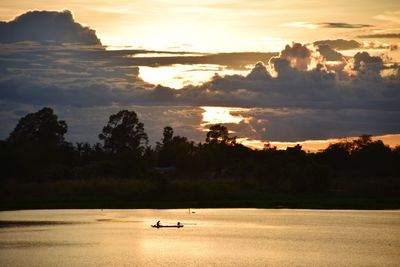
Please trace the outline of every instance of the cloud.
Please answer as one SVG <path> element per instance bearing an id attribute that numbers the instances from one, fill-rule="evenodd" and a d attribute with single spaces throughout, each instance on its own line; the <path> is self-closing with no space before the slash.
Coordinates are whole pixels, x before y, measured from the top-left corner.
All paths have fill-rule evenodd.
<path id="1" fill-rule="evenodd" d="M 370 56 L 369 53 L 365 52 L 358 52 L 358 53 L 354 55 L 354 65 L 353 69 L 355 70 L 362 71 L 367 71 L 380 72 L 384 67 L 383 61 L 381 57 L 375 56 Z"/>
<path id="2" fill-rule="evenodd" d="M 324 53 L 324 56 L 328 56 L 332 58 L 334 57 L 339 58 L 340 54 L 334 55 L 332 50 L 330 52 L 328 47 L 321 48 L 321 46 L 328 46 L 334 50 L 360 50 L 360 51 L 364 49 L 368 50 L 373 49 L 387 49 L 393 51 L 398 49 L 397 44 L 388 44 L 382 43 L 378 41 L 365 41 L 362 43 L 355 41 L 357 40 L 350 40 L 338 39 L 334 40 L 320 40 L 313 43 L 314 45 L 320 47 L 320 54 Z"/>
<path id="3" fill-rule="evenodd" d="M 291 22 L 282 24 L 281 26 L 287 27 L 302 28 L 314 29 L 319 28 L 319 25 L 316 23 L 312 23 L 300 21 L 296 21 L 298 22 Z"/>
<path id="4" fill-rule="evenodd" d="M 347 40 L 341 39 L 338 39 L 334 40 L 323 40 L 315 41 L 313 44 L 318 46 L 323 45 L 327 45 L 333 49 L 340 50 L 347 50 L 356 49 L 362 47 L 362 44 L 354 40 Z"/>
<path id="5" fill-rule="evenodd" d="M 352 28 L 350 29 L 357 28 L 366 28 L 371 27 L 374 25 L 364 24 L 354 24 L 339 22 L 325 22 L 323 23 L 318 23 L 318 25 L 322 28 Z"/>
<path id="6" fill-rule="evenodd" d="M 43 43 L 45 42 L 68 43 L 76 43 L 88 45 L 101 45 L 100 41 L 97 37 L 95 31 L 76 22 L 74 20 L 72 13 L 68 9 L 61 12 L 53 11 L 30 11 L 19 16 L 9 22 L 0 22 L 0 43 L 9 43 L 25 41 L 31 41 Z"/>
<path id="7" fill-rule="evenodd" d="M 277 108 L 273 109 L 265 108 L 254 108 L 239 114 L 252 118 L 241 125 L 230 125 L 232 129 L 239 133 L 244 133 L 240 137 L 250 137 L 260 140 L 281 141 L 283 140 L 291 142 L 302 140 L 315 140 L 336 137 L 357 136 L 363 133 L 374 133 L 397 132 L 393 128 L 393 123 L 399 120 L 395 117 L 400 114 L 398 111 L 367 110 L 354 108 L 336 109 L 319 109 Z"/>
<path id="8" fill-rule="evenodd" d="M 270 80 L 271 78 L 271 76 L 267 70 L 267 69 L 263 62 L 257 62 L 250 72 L 246 77 L 247 78 L 251 80 Z"/>
<path id="9" fill-rule="evenodd" d="M 169 57 L 133 57 L 134 54 L 158 52 L 141 50 L 109 51 L 100 46 L 87 46 L 87 44 L 100 44 L 93 31 L 74 22 L 71 12 L 45 12 L 33 11 L 20 16 L 13 21 L 0 24 L 0 116 L 0 138 L 6 137 L 21 116 L 45 106 L 52 106 L 59 115 L 69 123 L 69 140 L 97 142 L 96 138 L 109 115 L 121 109 L 131 109 L 137 111 L 152 141 L 159 141 L 163 126 L 171 125 L 177 133 L 197 141 L 204 140 L 205 133 L 201 130 L 203 106 L 243 107 L 234 113 L 246 119 L 237 124 L 232 123 L 227 126 L 240 137 L 260 140 L 293 141 L 354 136 L 365 133 L 370 134 L 398 133 L 400 122 L 400 74 L 398 65 L 386 62 L 383 58 L 363 52 L 345 58 L 336 50 L 357 49 L 364 46 L 353 40 L 324 40 L 309 44 L 292 43 L 279 53 L 231 53 L 184 55 L 178 52 L 167 53 Z M 141 79 L 138 66 L 164 66 L 173 64 L 215 64 L 243 70 L 249 64 L 255 65 L 246 75 L 216 75 L 198 85 L 191 84 L 177 90 L 161 85 L 151 84 Z M 383 78 L 382 71 L 389 70 L 394 74 Z M 327 61 L 337 61 L 341 63 L 332 68 Z M 10 42 L 27 40 L 31 42 L 17 43 Z M 337 27 L 347 25 L 329 25 Z"/>
<path id="10" fill-rule="evenodd" d="M 125 59 L 130 64 L 134 64 L 144 66 L 151 66 L 155 67 L 160 66 L 164 66 L 176 64 L 212 64 L 225 65 L 232 68 L 242 69 L 248 65 L 253 64 L 259 61 L 268 61 L 272 57 L 278 55 L 278 53 L 272 52 L 250 52 L 216 53 L 211 53 L 209 54 L 205 53 L 194 56 L 186 56 L 180 52 L 167 52 L 165 57 L 130 57 Z M 137 53 L 142 53 L 155 52 L 153 51 L 147 51 L 143 50 L 141 51 L 122 51 L 124 52 L 114 51 L 115 54 L 120 54 L 121 56 L 134 55 Z"/>
<path id="11" fill-rule="evenodd" d="M 388 38 L 400 39 L 400 33 L 384 33 L 380 34 L 370 34 L 356 36 L 359 38 Z"/>
<path id="12" fill-rule="evenodd" d="M 262 53 L 236 53 L 210 54 L 186 57 L 178 56 L 170 58 L 137 58 L 130 55 L 150 51 L 107 51 L 100 47 L 88 47 L 79 45 L 26 43 L 0 44 L 0 125 L 0 134 L 3 138 L 9 133 L 22 113 L 34 111 L 45 105 L 51 105 L 69 124 L 71 141 L 97 141 L 96 137 L 110 114 L 124 108 L 136 110 L 145 124 L 146 130 L 154 141 L 158 141 L 163 127 L 167 125 L 173 126 L 177 133 L 198 141 L 205 139 L 201 129 L 203 106 L 246 107 L 236 113 L 247 119 L 237 124 L 228 125 L 239 136 L 265 140 L 293 141 L 358 135 L 364 133 L 374 134 L 397 133 L 400 122 L 400 80 L 398 74 L 388 78 L 381 76 L 381 71 L 387 68 L 387 64 L 382 58 L 363 53 L 356 54 L 353 58 L 342 59 L 343 64 L 333 69 L 325 62 L 341 56 L 335 49 L 358 46 L 357 41 L 337 40 L 326 40 L 307 45 L 296 43 L 286 46 L 280 54 Z M 150 84 L 140 79 L 138 66 L 145 65 L 155 66 L 158 61 L 162 64 L 195 64 L 203 62 L 241 67 L 250 62 L 256 65 L 245 75 L 216 75 L 199 85 L 189 85 L 177 90 L 161 85 Z M 398 73 L 399 66 L 393 64 L 392 69 Z"/>
<path id="13" fill-rule="evenodd" d="M 312 58 L 312 53 L 313 51 L 309 49 L 306 45 L 303 45 L 299 43 L 293 43 L 292 46 L 288 45 L 286 45 L 284 50 L 282 50 L 280 54 L 280 58 L 283 58 L 289 61 L 291 66 L 300 70 L 307 70 L 307 69 L 311 62 Z"/>
<path id="14" fill-rule="evenodd" d="M 290 22 L 288 23 L 282 24 L 282 26 L 300 28 L 316 29 L 317 28 L 340 28 L 344 29 L 349 28 L 347 29 L 366 28 L 371 27 L 374 25 L 364 24 L 354 24 L 342 22 L 322 22 L 318 23 L 304 22 Z"/>
<path id="15" fill-rule="evenodd" d="M 320 54 L 328 61 L 342 61 L 343 59 L 343 55 L 330 47 L 329 45 L 325 44 L 321 44 L 320 46 L 319 44 L 317 49 Z"/>
<path id="16" fill-rule="evenodd" d="M 400 18 L 399 20 L 400 11 L 392 11 L 390 12 L 386 12 L 385 14 L 381 14 L 374 16 L 374 19 L 376 19 L 389 22 L 391 23 L 400 24 Z"/>
<path id="17" fill-rule="evenodd" d="M 180 99 L 187 103 L 195 98 L 198 104 L 237 107 L 246 107 L 249 111 L 241 112 L 241 117 L 250 118 L 238 125 L 228 125 L 235 131 L 254 138 L 264 140 L 300 140 L 352 136 L 367 133 L 375 134 L 394 133 L 398 131 L 397 126 L 400 122 L 400 93 L 397 88 L 400 84 L 399 78 L 387 79 L 380 76 L 380 71 L 386 68 L 382 59 L 364 52 L 356 54 L 347 65 L 343 65 L 335 71 L 330 71 L 324 64 L 324 59 L 316 55 L 312 47 L 299 44 L 294 44 L 285 48 L 278 57 L 272 58 L 267 66 L 258 62 L 248 76 L 233 75 L 224 77 L 216 76 L 201 86 L 185 88 L 179 91 Z M 270 68 L 278 75 L 272 77 L 268 72 Z M 312 60 L 321 60 L 310 69 Z M 399 66 L 391 66 L 397 69 Z"/>

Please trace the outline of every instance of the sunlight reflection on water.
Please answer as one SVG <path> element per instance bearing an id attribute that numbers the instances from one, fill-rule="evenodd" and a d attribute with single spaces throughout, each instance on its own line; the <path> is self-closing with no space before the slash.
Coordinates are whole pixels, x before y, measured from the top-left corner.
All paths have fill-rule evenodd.
<path id="1" fill-rule="evenodd" d="M 29 222 L 41 220 L 63 222 L 68 224 L 39 225 L 31 224 L 25 227 L 8 227 L 0 229 L 0 259 L 3 266 L 173 266 L 347 266 L 396 266 L 400 260 L 400 223 L 400 211 L 279 210 L 249 209 L 196 209 L 194 214 L 185 209 L 175 210 L 47 210 L 0 212 L 0 220 Z M 164 224 L 174 224 L 178 221 L 184 224 L 184 228 L 153 229 L 149 226 L 159 219 Z M 22 231 L 28 229 L 43 229 L 46 231 Z"/>

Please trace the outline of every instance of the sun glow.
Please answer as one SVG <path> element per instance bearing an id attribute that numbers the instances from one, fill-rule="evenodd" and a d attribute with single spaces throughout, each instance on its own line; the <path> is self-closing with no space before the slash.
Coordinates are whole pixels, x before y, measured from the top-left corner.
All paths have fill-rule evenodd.
<path id="1" fill-rule="evenodd" d="M 176 89 L 180 89 L 186 85 L 192 84 L 193 85 L 197 85 L 207 81 L 213 76 L 217 73 L 221 76 L 237 74 L 241 75 L 245 75 L 250 71 L 246 70 L 239 70 L 227 69 L 225 66 L 212 64 L 195 64 L 191 65 L 173 64 L 175 65 L 157 67 L 139 66 L 139 77 L 145 81 L 154 84 L 158 84 Z"/>
<path id="2" fill-rule="evenodd" d="M 250 109 L 241 108 L 219 107 L 200 107 L 205 111 L 202 113 L 203 117 L 203 121 L 202 126 L 204 126 L 212 124 L 225 123 L 232 123 L 237 124 L 249 118 L 240 115 L 232 114 L 234 112 L 245 112 L 249 110 Z"/>
<path id="3" fill-rule="evenodd" d="M 234 59 L 226 52 L 279 52 L 295 42 L 310 44 L 318 40 L 330 40 L 341 39 L 358 41 L 360 45 L 357 49 L 337 50 L 348 60 L 330 61 L 323 62 L 332 70 L 338 70 L 345 66 L 344 70 L 357 75 L 356 70 L 349 68 L 351 59 L 356 53 L 364 51 L 382 58 L 384 65 L 379 74 L 385 79 L 384 84 L 373 75 L 373 87 L 396 86 L 399 72 L 398 67 L 400 60 L 399 38 L 371 38 L 370 32 L 397 35 L 400 21 L 397 17 L 398 1 L 350 1 L 339 0 L 333 5 L 327 1 L 262 1 L 258 0 L 236 1 L 227 0 L 219 1 L 156 0 L 114 1 L 95 0 L 79 1 L 20 0 L 16 1 L 4 0 L 0 6 L 0 21 L 10 21 L 29 10 L 40 10 L 55 11 L 70 10 L 74 17 L 74 23 L 85 25 L 95 31 L 103 46 L 89 47 L 78 44 L 63 44 L 62 47 L 73 52 L 57 52 L 60 47 L 50 42 L 44 46 L 36 42 L 2 43 L 0 53 L 4 59 L 7 80 L 28 78 L 25 82 L 32 84 L 32 76 L 35 83 L 47 85 L 51 83 L 72 95 L 76 91 L 68 89 L 94 82 L 105 83 L 105 89 L 98 90 L 99 97 L 90 102 L 81 101 L 82 106 L 97 103 L 101 107 L 106 103 L 121 107 L 131 99 L 119 93 L 119 88 L 126 89 L 125 84 L 130 84 L 138 66 L 140 78 L 153 85 L 157 84 L 179 90 L 189 85 L 203 85 L 206 96 L 200 105 L 244 105 L 259 109 L 260 113 L 279 114 L 269 121 L 268 115 L 259 115 L 264 119 L 256 120 L 258 115 L 249 109 L 228 107 L 197 107 L 196 94 L 188 95 L 187 105 L 192 105 L 196 110 L 195 118 L 185 121 L 178 117 L 177 127 L 206 131 L 211 124 L 225 124 L 240 137 L 237 142 L 260 149 L 268 142 L 279 149 L 301 144 L 305 150 L 317 151 L 339 139 L 317 140 L 308 140 L 308 120 L 304 129 L 300 123 L 287 128 L 291 131 L 299 130 L 300 140 L 295 131 L 288 140 L 300 142 L 285 142 L 285 130 L 274 132 L 272 127 L 286 127 L 290 122 L 292 108 L 265 109 L 265 107 L 304 106 L 304 118 L 318 111 L 318 107 L 343 92 L 343 97 L 354 96 L 356 106 L 364 101 L 363 90 L 347 91 L 339 88 L 367 88 L 371 81 L 350 83 L 340 80 L 332 81 L 334 94 L 329 94 L 331 87 L 314 95 L 312 89 L 302 91 L 302 78 L 298 84 L 276 78 L 278 73 L 267 64 L 270 57 L 261 58 L 274 78 L 269 81 L 247 79 L 243 84 L 238 83 L 237 99 L 231 99 L 225 85 L 215 84 L 216 93 L 207 89 L 207 84 L 214 75 L 247 75 L 258 61 Z M 304 77 L 309 77 L 306 71 L 315 70 L 321 55 L 314 46 L 311 61 L 296 54 L 291 60 L 292 66 L 304 71 Z M 360 129 L 373 132 L 395 132 L 399 129 L 390 125 L 397 122 L 393 116 L 397 110 L 382 109 L 375 117 L 390 111 L 388 120 L 383 129 L 367 121 Z M 340 136 L 357 133 L 357 126 L 351 126 L 350 122 L 332 131 Z M 24 52 L 35 49 L 52 52 L 47 56 L 43 56 L 39 61 Z M 364 110 L 356 108 L 343 111 L 349 119 L 357 118 Z M 393 90 L 375 92 L 377 97 L 384 96 L 390 104 L 397 99 L 390 99 Z M 400 144 L 400 135 L 383 136 L 395 145 Z M 341 122 L 336 112 L 328 107 L 323 110 L 335 115 L 326 118 Z M 133 85 L 134 90 L 125 93 L 133 99 L 140 86 Z M 102 48 L 109 50 L 137 50 L 127 52 L 103 53 Z M 47 92 L 43 90 L 44 97 L 31 103 L 47 103 Z M 198 57 L 203 55 L 205 59 L 171 59 L 167 57 Z M 154 109 L 153 102 L 139 99 L 138 104 L 149 105 Z M 365 99 L 373 99 L 375 91 L 365 92 Z M 375 103 L 385 103 L 376 97 L 377 101 L 365 102 L 365 107 Z M 24 53 L 9 57 L 11 49 Z M 315 84 L 312 80 L 303 80 L 316 85 L 324 81 L 323 76 Z M 53 103 L 63 106 L 66 102 L 62 99 Z M 299 96 L 289 94 L 296 89 L 298 86 Z M 331 137 L 330 133 L 321 134 L 320 138 Z M 166 99 L 165 106 L 176 104 Z M 17 98 L 24 104 L 26 97 Z M 183 89 L 176 95 L 186 95 Z M 9 99 L 14 103 L 15 99 L 12 94 Z M 274 90 L 281 87 L 291 90 Z M 311 119 L 310 124 L 320 121 Z M 185 125 L 195 122 L 194 127 Z M 361 125 L 364 117 L 356 124 Z M 82 58 L 72 58 L 81 54 Z M 58 96 L 58 90 L 52 98 Z M 336 102 L 329 105 L 334 108 Z M 88 70 L 81 74 L 81 69 Z M 220 104 L 223 97 L 225 104 Z M 194 64 L 199 62 L 208 64 Z"/>
<path id="4" fill-rule="evenodd" d="M 342 38 L 349 35 L 351 29 L 335 28 L 321 28 L 321 23 L 333 21 L 345 22 L 349 21 L 348 10 L 358 10 L 351 13 L 351 22 L 374 25 L 373 31 L 388 30 L 388 22 L 390 27 L 396 29 L 399 22 L 397 13 L 388 12 L 399 8 L 398 1 L 368 1 L 368 5 L 362 0 L 351 1 L 339 0 L 333 5 L 328 1 L 262 1 L 258 0 L 236 1 L 218 1 L 204 0 L 200 1 L 168 0 L 156 0 L 152 1 L 140 0 L 131 1 L 123 0 L 113 2 L 102 0 L 70 1 L 60 0 L 56 1 L 44 0 L 37 1 L 19 0 L 17 1 L 2 1 L 0 8 L 0 19 L 7 21 L 11 20 L 25 11 L 34 8 L 38 10 L 73 10 L 76 21 L 94 29 L 104 45 L 121 47 L 130 46 L 136 48 L 176 51 L 230 52 L 247 51 L 264 51 L 268 50 L 277 51 L 288 41 L 323 40 L 328 33 L 333 38 Z"/>
<path id="5" fill-rule="evenodd" d="M 192 57 L 201 56 L 204 54 L 198 53 L 136 53 L 138 54 L 134 54 L 127 56 L 130 58 L 160 58 L 164 57 L 168 58 L 173 57 Z"/>

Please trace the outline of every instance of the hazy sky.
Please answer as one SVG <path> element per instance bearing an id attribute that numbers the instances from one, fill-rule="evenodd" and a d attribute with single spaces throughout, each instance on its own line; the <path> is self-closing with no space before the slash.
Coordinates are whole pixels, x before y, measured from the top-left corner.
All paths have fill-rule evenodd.
<path id="1" fill-rule="evenodd" d="M 31 0 L 8 1 L 3 0 L 0 5 L 0 20 L 10 20 L 28 10 L 59 10 L 68 9 L 73 11 L 76 20 L 96 30 L 98 36 L 105 45 L 115 45 L 120 46 L 127 45 L 149 49 L 170 49 L 204 51 L 280 51 L 284 45 L 293 41 L 302 42 L 309 42 L 328 38 L 333 39 L 341 38 L 352 39 L 359 35 L 367 33 L 379 33 L 399 31 L 400 27 L 400 6 L 399 1 L 353 0 L 322 1 L 318 0 L 299 1 L 295 0 L 286 1 L 278 0 L 248 0 L 244 1 L 234 0 L 217 1 L 211 0 L 109 0 L 102 1 L 96 0 L 75 1 Z"/>
<path id="2" fill-rule="evenodd" d="M 98 142 L 97 136 L 111 114 L 123 109 L 135 110 L 143 122 L 152 142 L 159 141 L 164 126 L 172 126 L 176 133 L 197 141 L 204 140 L 205 132 L 211 124 L 220 122 L 226 124 L 232 133 L 248 144 L 257 145 L 269 141 L 286 146 L 301 141 L 310 148 L 321 148 L 333 139 L 364 134 L 383 135 L 390 144 L 400 144 L 400 1 L 260 1 L 256 0 L 236 1 L 131 0 L 113 1 L 4 1 L 0 2 L 0 60 L 0 139 L 5 139 L 20 117 L 46 106 L 52 107 L 69 125 L 68 140 Z"/>

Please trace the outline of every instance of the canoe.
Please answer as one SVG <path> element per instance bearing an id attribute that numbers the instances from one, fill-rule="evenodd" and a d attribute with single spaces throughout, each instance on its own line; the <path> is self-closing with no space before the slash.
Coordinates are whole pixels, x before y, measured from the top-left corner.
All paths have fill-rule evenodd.
<path id="1" fill-rule="evenodd" d="M 151 225 L 151 227 L 156 228 L 181 228 L 185 225 L 158 225 L 160 226 L 155 225 Z"/>

